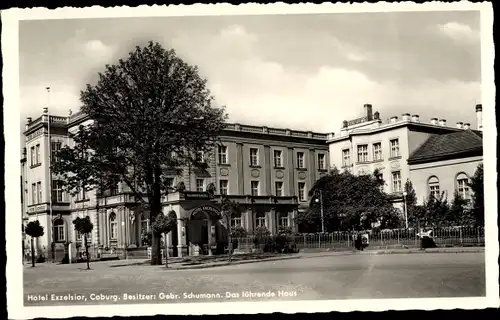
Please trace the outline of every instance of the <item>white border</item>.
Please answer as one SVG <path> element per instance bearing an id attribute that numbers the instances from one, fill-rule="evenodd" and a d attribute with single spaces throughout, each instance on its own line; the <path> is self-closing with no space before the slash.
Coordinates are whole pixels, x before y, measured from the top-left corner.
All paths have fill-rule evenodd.
<path id="1" fill-rule="evenodd" d="M 499 306 L 498 263 L 499 245 L 497 239 L 498 232 L 496 224 L 497 204 L 496 179 L 496 150 L 495 95 L 493 63 L 494 59 L 494 47 L 492 34 L 493 20 L 493 12 L 490 3 L 471 3 L 464 1 L 456 3 L 441 3 L 437 2 L 418 4 L 411 2 L 392 3 L 382 2 L 375 4 L 305 4 L 291 5 L 280 3 L 266 5 L 254 4 L 235 6 L 229 4 L 178 6 L 140 6 L 136 8 L 120 7 L 111 8 L 93 7 L 83 9 L 66 7 L 61 9 L 49 10 L 44 8 L 24 9 L 13 9 L 2 12 L 2 50 L 4 62 L 3 80 L 5 141 L 6 167 L 5 173 L 6 191 L 6 226 L 19 226 L 20 201 L 19 186 L 20 168 L 18 156 L 21 152 L 19 122 L 19 77 L 18 26 L 19 20 L 34 20 L 84 18 L 96 18 L 154 16 L 169 16 L 285 14 L 400 11 L 450 11 L 477 10 L 481 11 L 482 99 L 484 119 L 484 145 L 489 147 L 484 148 L 486 221 L 486 298 L 414 299 L 354 300 L 271 302 L 223 302 L 224 308 L 218 303 L 194 303 L 189 305 L 189 314 L 249 313 L 294 312 L 365 311 L 373 311 L 419 309 L 427 310 L 438 309 L 473 309 Z M 10 318 L 23 319 L 38 317 L 63 318 L 77 315 L 96 316 L 122 316 L 167 314 L 186 314 L 186 306 L 182 304 L 154 305 L 130 305 L 87 306 L 55 307 L 23 307 L 23 294 L 22 269 L 17 262 L 22 259 L 19 244 L 21 240 L 20 227 L 7 227 L 6 231 L 7 261 L 7 288 L 8 310 Z"/>

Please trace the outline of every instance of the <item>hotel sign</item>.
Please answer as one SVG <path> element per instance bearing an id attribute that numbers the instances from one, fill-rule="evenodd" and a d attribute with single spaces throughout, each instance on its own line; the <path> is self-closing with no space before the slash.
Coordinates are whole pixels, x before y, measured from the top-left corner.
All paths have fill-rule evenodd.
<path id="1" fill-rule="evenodd" d="M 220 216 L 221 214 L 220 210 L 212 206 L 208 205 L 204 205 L 194 209 L 191 214 L 191 216 L 194 216 L 200 213 L 204 212 L 211 213 L 211 215 L 213 215 Z"/>
<path id="2" fill-rule="evenodd" d="M 42 212 L 47 210 L 48 209 L 48 205 L 47 204 L 43 204 L 41 205 L 37 205 L 29 207 L 28 208 L 28 213 Z"/>
<path id="3" fill-rule="evenodd" d="M 207 200 L 205 199 L 210 199 L 210 195 L 208 193 L 204 192 L 184 192 L 184 198 L 187 200 L 191 200 L 202 199 Z"/>

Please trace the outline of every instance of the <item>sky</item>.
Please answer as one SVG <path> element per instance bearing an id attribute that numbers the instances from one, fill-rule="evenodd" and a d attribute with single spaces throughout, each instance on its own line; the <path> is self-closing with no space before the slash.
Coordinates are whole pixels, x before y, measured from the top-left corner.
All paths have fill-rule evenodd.
<path id="1" fill-rule="evenodd" d="M 76 113 L 80 106 L 79 94 L 86 84 L 95 84 L 99 72 L 104 70 L 105 64 L 112 64 L 123 58 L 137 45 L 144 46 L 151 40 L 161 43 L 167 49 L 173 48 L 184 61 L 199 67 L 201 76 L 205 77 L 219 107 L 225 104 L 230 122 L 330 133 L 339 131 L 343 121 L 363 116 L 363 104 L 370 103 L 384 120 L 404 113 L 419 114 L 422 122 L 434 117 L 443 118 L 452 126 L 458 121 L 469 122 L 475 127 L 475 105 L 480 103 L 481 55 L 480 50 L 479 11 L 436 12 L 362 13 L 285 15 L 81 19 L 21 21 L 19 27 L 20 61 L 20 125 L 24 128 L 26 117 L 39 118 L 44 106 L 50 104 L 51 114 L 67 116 L 69 109 Z M 51 87 L 50 99 L 45 89 Z"/>

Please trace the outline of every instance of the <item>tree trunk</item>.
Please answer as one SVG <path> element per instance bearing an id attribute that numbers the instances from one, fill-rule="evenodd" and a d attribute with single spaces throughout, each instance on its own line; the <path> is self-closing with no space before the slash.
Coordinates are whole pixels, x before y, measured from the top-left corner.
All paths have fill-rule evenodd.
<path id="1" fill-rule="evenodd" d="M 167 238 L 168 233 L 164 233 L 165 237 L 164 242 L 165 246 L 164 250 L 165 258 L 165 265 L 167 269 L 168 267 L 168 249 L 169 251 L 168 247 Z"/>
<path id="2" fill-rule="evenodd" d="M 31 253 L 32 263 L 32 267 L 35 267 L 35 261 L 34 246 L 34 240 L 32 236 L 31 239 Z"/>
<path id="3" fill-rule="evenodd" d="M 150 215 L 150 220 L 153 225 L 158 214 L 162 214 L 161 195 L 161 188 L 160 184 L 161 178 L 161 167 L 154 167 L 154 177 L 153 181 L 152 192 L 149 197 Z M 156 234 L 153 229 L 152 236 L 152 246 L 151 265 L 162 265 L 161 248 L 160 244 L 161 234 Z"/>
<path id="4" fill-rule="evenodd" d="M 89 262 L 90 261 L 88 247 L 87 236 L 88 235 L 84 234 L 84 242 L 86 255 L 87 269 L 88 270 L 90 269 Z"/>

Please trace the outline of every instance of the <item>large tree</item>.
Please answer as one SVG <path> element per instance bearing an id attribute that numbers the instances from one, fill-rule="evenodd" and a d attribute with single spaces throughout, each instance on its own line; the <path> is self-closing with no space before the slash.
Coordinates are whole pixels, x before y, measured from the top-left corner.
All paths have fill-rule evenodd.
<path id="1" fill-rule="evenodd" d="M 475 222 L 477 226 L 484 226 L 484 181 L 484 167 L 482 162 L 478 166 L 473 177 L 470 180 L 469 185 L 472 190 L 472 211 Z"/>
<path id="2" fill-rule="evenodd" d="M 303 213 L 299 213 L 297 219 L 297 223 L 311 227 L 317 231 L 321 231 L 321 206 L 323 206 L 323 217 L 326 231 L 356 229 L 367 229 L 371 228 L 371 224 L 377 222 L 381 222 L 381 228 L 394 227 L 400 225 L 400 218 L 397 211 L 393 206 L 387 194 L 383 192 L 381 187 L 384 183 L 376 172 L 372 175 L 354 175 L 347 171 L 341 172 L 335 168 L 315 182 L 309 193 L 311 200 L 310 209 Z"/>
<path id="3" fill-rule="evenodd" d="M 233 246 L 234 245 L 233 240 L 233 233 L 235 233 L 231 226 L 231 219 L 236 215 L 241 213 L 240 208 L 238 203 L 229 199 L 227 196 L 223 196 L 221 203 L 221 213 L 223 217 L 226 224 L 226 227 L 228 239 L 228 259 L 230 263 L 232 259 L 232 254 L 234 249 Z"/>
<path id="4" fill-rule="evenodd" d="M 119 182 L 125 184 L 142 204 L 150 211 L 150 218 L 153 222 L 162 210 L 161 198 L 163 193 L 168 192 L 168 187 L 164 182 L 167 174 L 171 174 L 173 169 L 178 175 L 184 166 L 202 166 L 198 156 L 199 152 L 212 152 L 217 142 L 217 138 L 224 125 L 227 116 L 223 107 L 218 108 L 213 106 L 214 100 L 207 87 L 207 80 L 200 77 L 197 67 L 189 65 L 176 55 L 175 50 L 165 50 L 160 44 L 151 42 L 145 47 L 136 47 L 129 55 L 128 59 L 120 59 L 116 65 L 106 65 L 104 72 L 99 74 L 99 81 L 94 85 L 89 85 L 81 92 L 82 110 L 94 121 L 86 126 L 82 126 L 74 138 L 92 152 L 84 156 L 78 155 L 78 147 L 66 147 L 60 154 L 60 160 L 63 164 L 57 172 L 63 174 L 68 178 L 76 175 L 73 181 L 78 181 L 82 171 L 79 166 L 82 162 L 86 169 L 87 181 L 85 187 L 89 189 L 104 189 L 116 187 Z M 160 237 L 153 232 L 151 265 L 161 264 Z"/>

